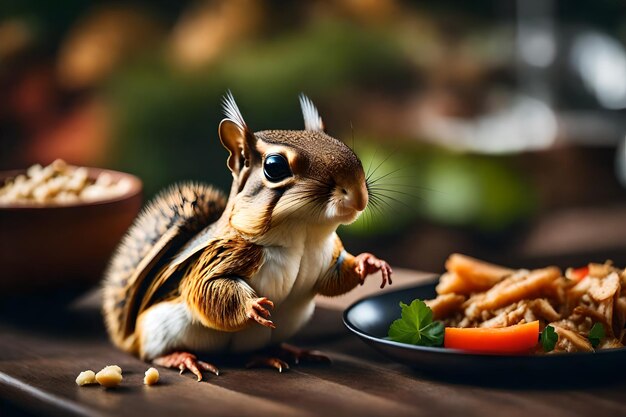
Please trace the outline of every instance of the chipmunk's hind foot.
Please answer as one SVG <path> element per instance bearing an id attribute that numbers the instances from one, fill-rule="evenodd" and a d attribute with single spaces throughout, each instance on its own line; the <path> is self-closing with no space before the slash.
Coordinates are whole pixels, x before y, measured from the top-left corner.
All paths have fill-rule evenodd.
<path id="1" fill-rule="evenodd" d="M 303 363 L 330 364 L 332 363 L 331 359 L 327 356 L 318 351 L 303 349 L 297 347 L 289 344 L 284 343 L 279 346 L 266 350 L 264 354 L 257 354 L 247 363 L 246 368 L 251 368 L 268 367 L 277 369 L 281 373 L 286 370 L 290 369 L 290 363 L 296 365 Z"/>
<path id="2" fill-rule="evenodd" d="M 281 374 L 285 370 L 289 370 L 290 368 L 288 363 L 281 359 L 276 357 L 259 355 L 255 355 L 246 365 L 246 368 L 253 368 L 268 367 L 277 369 Z"/>
<path id="3" fill-rule="evenodd" d="M 211 364 L 203 361 L 198 360 L 196 356 L 187 352 L 173 352 L 173 353 L 157 358 L 152 362 L 156 365 L 171 368 L 176 368 L 180 370 L 180 374 L 182 374 L 187 370 L 191 371 L 197 378 L 199 383 L 203 378 L 203 375 L 200 369 L 214 373 L 215 375 L 219 375 L 219 371 L 218 368 Z"/>
<path id="4" fill-rule="evenodd" d="M 278 349 L 278 353 L 280 357 L 289 361 L 297 365 L 302 362 L 324 364 L 330 364 L 333 362 L 330 358 L 319 351 L 314 350 L 303 349 L 283 342 Z"/>

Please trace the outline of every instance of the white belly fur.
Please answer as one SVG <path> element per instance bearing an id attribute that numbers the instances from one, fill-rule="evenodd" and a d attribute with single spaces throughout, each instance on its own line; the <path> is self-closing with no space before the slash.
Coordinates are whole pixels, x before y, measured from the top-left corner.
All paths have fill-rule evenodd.
<path id="1" fill-rule="evenodd" d="M 259 297 L 266 297 L 275 303 L 271 318 L 276 326 L 273 330 L 254 323 L 241 331 L 229 333 L 207 328 L 194 320 L 191 313 L 184 302 L 166 302 L 155 305 L 142 314 L 140 320 L 141 334 L 143 338 L 140 342 L 142 354 L 146 359 L 151 359 L 175 350 L 187 350 L 210 353 L 247 352 L 285 341 L 303 327 L 310 318 L 314 309 L 314 286 L 320 276 L 325 273 L 331 262 L 334 245 L 334 232 L 318 238 L 313 234 L 299 242 L 291 242 L 290 247 L 270 246 L 265 247 L 265 262 L 256 275 L 248 281 Z"/>

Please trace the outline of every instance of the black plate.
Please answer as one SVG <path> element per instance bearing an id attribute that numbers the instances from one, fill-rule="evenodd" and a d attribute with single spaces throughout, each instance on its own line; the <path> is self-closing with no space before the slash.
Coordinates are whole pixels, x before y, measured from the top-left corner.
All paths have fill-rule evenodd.
<path id="1" fill-rule="evenodd" d="M 626 348 L 597 351 L 593 353 L 576 353 L 545 355 L 495 355 L 468 353 L 459 350 L 417 346 L 395 342 L 385 339 L 390 324 L 401 315 L 399 301 L 409 303 L 414 299 L 430 299 L 435 297 L 435 286 L 438 279 L 434 278 L 432 283 L 373 296 L 357 301 L 344 312 L 343 320 L 345 325 L 367 343 L 391 359 L 403 363 L 432 376 L 448 378 L 452 377 L 479 383 L 499 382 L 512 380 L 522 382 L 531 380 L 535 383 L 568 382 L 596 383 L 617 378 L 624 378 L 624 365 L 626 365 Z"/>

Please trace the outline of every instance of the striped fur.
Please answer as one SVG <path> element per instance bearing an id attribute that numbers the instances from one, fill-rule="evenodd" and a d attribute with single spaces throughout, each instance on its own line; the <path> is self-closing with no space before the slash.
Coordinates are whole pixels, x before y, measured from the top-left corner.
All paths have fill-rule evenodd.
<path id="1" fill-rule="evenodd" d="M 185 277 L 181 285 L 181 293 L 197 319 L 207 327 L 227 331 L 237 331 L 246 325 L 248 320 L 245 313 L 247 301 L 256 297 L 253 290 L 245 283 L 243 279 L 250 279 L 263 264 L 263 248 L 249 242 L 238 236 L 225 237 L 211 240 L 195 262 L 191 263 L 185 273 Z"/>
<path id="2" fill-rule="evenodd" d="M 129 337 L 132 333 L 138 312 L 138 304 L 143 298 L 143 293 L 150 284 L 150 280 L 155 276 L 154 271 L 168 258 L 194 235 L 218 219 L 224 209 L 226 203 L 224 195 L 210 186 L 196 183 L 175 184 L 164 191 L 145 207 L 127 233 L 116 250 L 105 273 L 103 289 L 104 300 L 103 305 L 106 326 L 110 336 L 117 346 L 129 349 L 132 342 Z"/>

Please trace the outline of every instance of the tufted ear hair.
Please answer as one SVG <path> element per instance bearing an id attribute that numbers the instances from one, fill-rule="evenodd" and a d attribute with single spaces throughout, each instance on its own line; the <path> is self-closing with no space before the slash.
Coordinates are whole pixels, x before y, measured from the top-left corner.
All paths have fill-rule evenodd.
<path id="1" fill-rule="evenodd" d="M 311 100 L 305 95 L 301 93 L 299 97 L 300 105 L 302 110 L 304 121 L 305 126 L 305 130 L 325 132 L 325 127 L 317 109 Z"/>
<path id="2" fill-rule="evenodd" d="M 256 153 L 255 147 L 256 139 L 252 131 L 249 129 L 242 116 L 231 92 L 229 90 L 223 99 L 223 107 L 226 118 L 221 121 L 219 128 L 219 134 L 220 140 L 223 145 L 230 153 L 227 164 L 229 168 L 236 177 L 246 168 L 250 166 L 251 160 Z"/>

